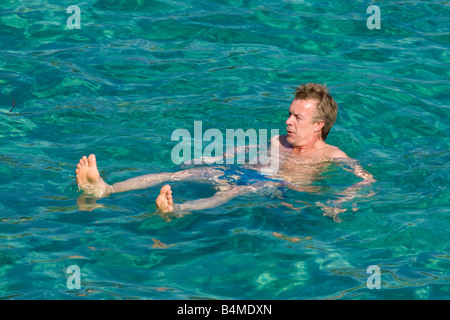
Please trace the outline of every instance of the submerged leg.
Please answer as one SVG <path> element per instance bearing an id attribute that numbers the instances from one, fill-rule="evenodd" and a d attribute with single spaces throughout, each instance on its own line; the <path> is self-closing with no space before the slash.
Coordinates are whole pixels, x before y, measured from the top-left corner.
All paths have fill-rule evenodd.
<path id="1" fill-rule="evenodd" d="M 209 182 L 219 184 L 221 181 L 217 178 L 223 174 L 223 172 L 214 168 L 204 167 L 199 167 L 188 169 L 174 173 L 168 172 L 143 175 L 110 185 L 105 182 L 100 176 L 97 166 L 95 155 L 91 154 L 89 157 L 83 156 L 77 165 L 76 174 L 77 183 L 79 187 L 85 194 L 89 194 L 99 198 L 107 196 L 110 194 L 139 189 L 145 189 L 163 182 L 170 181 L 176 181 L 185 180 Z"/>
<path id="2" fill-rule="evenodd" d="M 175 211 L 186 211 L 207 209 L 217 207 L 225 203 L 239 195 L 247 193 L 256 191 L 258 188 L 251 186 L 230 186 L 229 188 L 216 192 L 212 197 L 199 199 L 185 202 L 182 204 L 176 204 L 173 202 L 172 191 L 169 185 L 164 185 L 161 189 L 160 193 L 156 200 L 156 205 L 158 210 L 164 213 Z"/>
<path id="3" fill-rule="evenodd" d="M 112 193 L 115 193 L 138 189 L 145 189 L 164 182 L 173 181 L 182 181 L 180 180 L 203 182 L 218 184 L 220 183 L 219 177 L 224 173 L 219 170 L 207 167 L 198 167 L 184 170 L 172 173 L 173 172 L 167 172 L 144 175 L 129 179 L 121 182 L 115 183 L 112 186 Z"/>

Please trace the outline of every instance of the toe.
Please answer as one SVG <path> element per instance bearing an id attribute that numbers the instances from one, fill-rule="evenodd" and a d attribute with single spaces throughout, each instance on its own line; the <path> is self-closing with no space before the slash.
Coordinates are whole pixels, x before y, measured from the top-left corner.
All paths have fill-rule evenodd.
<path id="1" fill-rule="evenodd" d="M 89 166 L 96 166 L 96 158 L 94 154 L 91 154 L 87 160 Z"/>
<path id="2" fill-rule="evenodd" d="M 166 193 L 171 192 L 171 189 L 170 185 L 164 185 L 161 189 L 162 194 L 163 193 Z"/>

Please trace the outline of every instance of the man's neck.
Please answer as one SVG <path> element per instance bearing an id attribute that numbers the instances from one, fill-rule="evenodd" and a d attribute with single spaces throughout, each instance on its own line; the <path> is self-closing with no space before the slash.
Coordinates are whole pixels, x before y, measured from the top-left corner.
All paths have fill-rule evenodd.
<path id="1" fill-rule="evenodd" d="M 317 151 L 321 149 L 326 145 L 324 141 L 322 140 L 316 140 L 316 141 L 304 144 L 300 146 L 292 146 L 292 153 L 300 155 L 308 155 L 316 153 Z"/>

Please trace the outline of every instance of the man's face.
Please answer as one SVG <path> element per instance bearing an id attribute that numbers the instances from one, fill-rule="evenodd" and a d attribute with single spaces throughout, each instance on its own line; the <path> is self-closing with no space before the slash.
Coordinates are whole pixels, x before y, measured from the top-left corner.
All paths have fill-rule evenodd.
<path id="1" fill-rule="evenodd" d="M 287 129 L 287 141 L 295 147 L 300 146 L 310 141 L 310 138 L 314 135 L 314 131 L 317 127 L 313 121 L 313 117 L 315 106 L 318 102 L 315 100 L 300 100 L 294 99 L 289 109 L 289 116 L 286 121 Z"/>

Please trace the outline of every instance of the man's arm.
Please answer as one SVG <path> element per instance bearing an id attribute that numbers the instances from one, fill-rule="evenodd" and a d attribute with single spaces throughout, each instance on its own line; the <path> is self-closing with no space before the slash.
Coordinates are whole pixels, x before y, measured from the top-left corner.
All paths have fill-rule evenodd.
<path id="1" fill-rule="evenodd" d="M 372 185 L 376 181 L 372 174 L 363 169 L 363 167 L 357 163 L 354 159 L 347 158 L 343 159 L 339 163 L 344 170 L 348 171 L 361 178 L 363 180 L 357 183 L 356 183 L 342 192 L 343 197 L 339 199 L 331 202 L 336 206 L 341 205 L 341 204 L 352 200 L 356 197 L 369 197 L 375 194 L 372 189 L 368 194 L 363 195 L 358 193 L 362 190 L 360 189 L 366 188 Z M 344 165 L 351 167 L 349 168 L 345 167 Z"/>
<path id="2" fill-rule="evenodd" d="M 341 209 L 342 204 L 350 201 L 357 197 L 369 197 L 375 194 L 372 190 L 368 193 L 364 195 L 359 194 L 362 188 L 366 188 L 372 185 L 376 181 L 373 176 L 373 175 L 368 172 L 360 165 L 353 159 L 349 157 L 343 152 L 338 149 L 333 155 L 334 160 L 340 165 L 343 169 L 352 173 L 358 177 L 362 178 L 362 181 L 356 183 L 342 192 L 343 197 L 336 200 L 331 200 L 327 203 L 332 205 L 332 207 L 325 205 L 319 203 L 326 215 L 332 216 L 336 222 L 340 222 L 341 220 L 338 215 L 341 213 L 346 211 L 346 209 Z"/>
<path id="3" fill-rule="evenodd" d="M 351 167 L 347 168 L 344 166 L 340 166 L 345 170 L 351 172 L 364 180 L 360 182 L 345 190 L 350 190 L 355 188 L 359 190 L 361 188 L 370 185 L 376 181 L 373 176 L 368 172 L 360 165 L 353 159 L 349 157 L 342 151 L 336 147 L 335 148 L 332 153 L 332 158 L 340 165 L 345 164 Z"/>
<path id="4" fill-rule="evenodd" d="M 370 186 L 372 183 L 376 182 L 372 174 L 363 169 L 363 167 L 357 163 L 354 159 L 348 158 L 344 161 L 351 167 L 349 168 L 341 167 L 345 170 L 350 172 L 359 177 L 363 179 L 362 181 L 357 183 L 351 187 L 345 190 L 344 193 L 348 193 L 345 191 L 350 190 L 348 191 L 354 190 L 358 190 L 364 187 Z"/>

